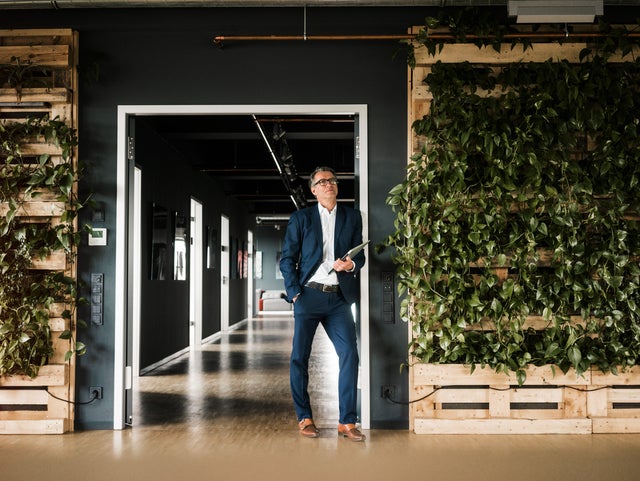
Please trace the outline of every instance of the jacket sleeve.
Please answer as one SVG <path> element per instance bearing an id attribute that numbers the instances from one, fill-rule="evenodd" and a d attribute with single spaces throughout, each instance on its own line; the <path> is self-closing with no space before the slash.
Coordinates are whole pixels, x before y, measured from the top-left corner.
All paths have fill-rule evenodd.
<path id="1" fill-rule="evenodd" d="M 342 248 L 342 249 L 346 251 L 362 243 L 362 216 L 358 210 L 351 210 L 350 213 L 347 224 L 349 225 L 348 236 L 342 239 L 346 242 Z M 364 249 L 359 252 L 351 259 L 354 263 L 355 267 L 353 271 L 345 271 L 337 273 L 340 276 L 355 276 L 364 265 L 365 261 Z"/>
<path id="2" fill-rule="evenodd" d="M 360 244 L 363 242 L 362 231 L 362 219 L 360 211 L 354 209 L 353 220 L 352 222 L 353 226 L 351 244 L 352 247 Z M 355 270 L 351 273 L 353 274 L 357 273 L 365 264 L 365 254 L 363 249 L 357 254 L 352 259 L 355 264 Z"/>
<path id="3" fill-rule="evenodd" d="M 300 261 L 302 242 L 302 231 L 298 212 L 294 212 L 290 218 L 285 232 L 284 243 L 279 266 L 284 279 L 286 293 L 288 302 L 292 302 L 294 297 L 301 292 L 301 288 L 299 274 L 298 265 Z"/>

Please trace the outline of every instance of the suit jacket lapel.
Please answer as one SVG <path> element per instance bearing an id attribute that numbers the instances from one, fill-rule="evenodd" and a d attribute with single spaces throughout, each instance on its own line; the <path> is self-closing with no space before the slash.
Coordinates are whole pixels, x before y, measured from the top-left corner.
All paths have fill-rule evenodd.
<path id="1" fill-rule="evenodd" d="M 338 251 L 339 247 L 339 241 L 341 233 L 346 222 L 345 215 L 344 211 L 343 211 L 338 204 L 336 207 L 336 218 L 334 236 L 334 253 L 336 258 L 340 256 L 344 255 L 344 253 Z"/>
<path id="2" fill-rule="evenodd" d="M 322 248 L 322 241 L 323 237 L 322 228 L 318 205 L 312 207 L 311 212 L 311 219 L 314 233 L 318 241 L 318 245 Z"/>

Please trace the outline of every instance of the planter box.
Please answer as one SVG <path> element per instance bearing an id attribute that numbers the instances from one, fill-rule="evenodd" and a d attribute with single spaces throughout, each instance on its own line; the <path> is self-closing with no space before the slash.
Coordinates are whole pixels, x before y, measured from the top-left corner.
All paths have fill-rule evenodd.
<path id="1" fill-rule="evenodd" d="M 595 368 L 578 377 L 573 370 L 565 374 L 554 366 L 531 367 L 527 369 L 527 380 L 523 386 L 518 386 L 514 373 L 509 376 L 479 366 L 472 375 L 468 366 L 452 365 L 415 364 L 411 369 L 411 399 L 422 399 L 411 405 L 410 418 L 412 430 L 418 434 L 578 434 L 605 433 L 640 433 L 640 368 L 632 368 L 615 376 L 610 374 L 604 375 Z"/>
<path id="2" fill-rule="evenodd" d="M 66 402 L 53 398 L 49 393 L 63 399 L 68 398 L 69 382 L 69 364 L 45 365 L 40 370 L 39 375 L 33 379 L 26 376 L 0 376 L 0 434 L 61 434 L 71 429 L 71 417 L 72 407 Z"/>
<path id="3" fill-rule="evenodd" d="M 78 34 L 70 29 L 0 29 L 0 63 L 10 65 L 15 62 L 11 57 L 20 57 L 22 63 L 28 61 L 45 68 L 48 74 L 42 78 L 45 84 L 23 88 L 20 97 L 13 88 L 0 88 L 0 110 L 6 122 L 21 122 L 34 113 L 46 115 L 51 119 L 57 118 L 73 128 L 77 128 L 78 94 Z M 0 376 L 0 434 L 58 434 L 73 430 L 75 391 L 75 356 L 65 363 L 65 354 L 71 347 L 70 341 L 58 338 L 61 332 L 70 328 L 75 336 L 75 313 L 70 320 L 63 316 L 63 311 L 71 307 L 62 303 L 51 306 L 49 323 L 52 333 L 53 354 L 34 380 L 24 376 Z M 17 199 L 23 202 L 17 214 L 22 223 L 50 222 L 54 225 L 58 224 L 67 207 L 55 193 L 44 190 L 36 195 Z M 68 161 L 62 157 L 63 152 L 60 147 L 49 143 L 43 138 L 26 139 L 20 146 L 24 164 L 37 163 L 40 155 L 46 154 L 50 156 L 48 162 L 55 165 Z M 67 261 L 67 254 L 62 251 L 54 251 L 47 258 L 34 260 L 30 269 L 62 272 L 75 279 L 76 264 Z M 7 203 L 0 203 L 0 215 L 6 215 L 8 207 Z M 73 150 L 70 162 L 77 162 L 77 149 Z M 1 157 L 0 161 L 5 162 L 7 157 Z"/>
<path id="4" fill-rule="evenodd" d="M 69 320 L 62 317 L 63 311 L 70 307 L 64 303 L 56 303 L 51 306 L 49 323 L 52 331 L 52 341 L 54 345 L 54 353 L 48 364 L 40 368 L 38 376 L 33 379 L 23 375 L 7 376 L 0 376 L 0 434 L 61 434 L 73 429 L 72 423 L 74 412 L 73 405 L 68 402 L 73 400 L 71 365 L 64 361 L 64 355 L 70 346 L 70 341 L 59 338 L 60 333 L 69 328 Z"/>

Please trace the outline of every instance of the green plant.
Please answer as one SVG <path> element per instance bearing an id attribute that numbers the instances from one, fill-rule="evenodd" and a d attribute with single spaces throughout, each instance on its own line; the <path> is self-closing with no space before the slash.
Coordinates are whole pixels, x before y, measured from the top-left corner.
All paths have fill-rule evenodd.
<path id="1" fill-rule="evenodd" d="M 516 64 L 499 71 L 469 64 L 435 64 L 426 80 L 433 97 L 430 114 L 412 125 L 417 135 L 425 137 L 424 149 L 410 160 L 406 181 L 389 192 L 388 202 L 396 212 L 395 231 L 384 243 L 395 248 L 402 317 L 411 322 L 414 332 L 409 351 L 418 361 L 489 366 L 500 372 L 516 371 L 519 383 L 525 381 L 527 365 L 553 364 L 582 373 L 592 365 L 614 373 L 619 366 L 635 365 L 640 357 L 640 234 L 639 230 L 640 130 L 637 112 L 640 107 L 640 62 L 608 63 L 609 49 L 576 66 L 566 63 Z M 526 320 L 534 314 L 546 321 L 544 330 L 528 326 Z"/>
<path id="2" fill-rule="evenodd" d="M 46 257 L 55 251 L 64 250 L 70 263 L 74 262 L 74 249 L 79 239 L 79 232 L 76 227 L 76 214 L 82 205 L 74 194 L 73 185 L 78 179 L 78 173 L 70 159 L 77 142 L 75 131 L 60 120 L 43 117 L 29 119 L 25 122 L 0 124 L 0 156 L 5 157 L 0 172 L 0 201 L 5 205 L 6 213 L 0 222 L 0 374 L 25 374 L 33 378 L 52 355 L 51 332 L 49 325 L 49 310 L 53 303 L 65 303 L 71 307 L 61 315 L 71 323 L 73 319 L 73 311 L 79 299 L 74 279 L 61 272 L 31 270 L 32 260 Z M 28 201 L 45 195 L 67 206 L 54 223 L 48 217 L 36 222 L 25 217 L 22 211 Z M 55 163 L 47 153 L 30 159 L 22 154 L 23 144 L 39 139 L 61 146 L 62 162 Z M 74 353 L 81 354 L 86 350 L 81 342 L 72 342 L 73 347 L 65 356 L 68 360 Z M 74 325 L 59 336 L 64 339 L 71 339 Z"/>
<path id="3" fill-rule="evenodd" d="M 44 79 L 49 73 L 48 69 L 32 62 L 31 58 L 23 62 L 19 56 L 11 56 L 11 64 L 0 65 L 0 81 L 5 85 L 16 90 L 18 101 L 20 101 L 23 88 L 32 87 L 39 85 L 46 87 L 47 83 Z"/>

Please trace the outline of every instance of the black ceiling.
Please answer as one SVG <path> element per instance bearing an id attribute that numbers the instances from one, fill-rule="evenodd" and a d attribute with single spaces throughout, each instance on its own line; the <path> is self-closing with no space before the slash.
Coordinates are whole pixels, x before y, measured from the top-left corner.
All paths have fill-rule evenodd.
<path id="1" fill-rule="evenodd" d="M 308 187 L 308 176 L 316 166 L 329 166 L 335 169 L 339 177 L 339 200 L 353 205 L 355 197 L 354 164 L 355 146 L 354 119 L 353 115 L 289 115 L 269 116 L 256 114 L 252 115 L 169 115 L 145 117 L 145 121 L 156 131 L 197 170 L 220 181 L 226 194 L 244 203 L 251 214 L 255 214 L 260 219 L 288 216 L 292 211 L 313 203 L 314 199 Z"/>

